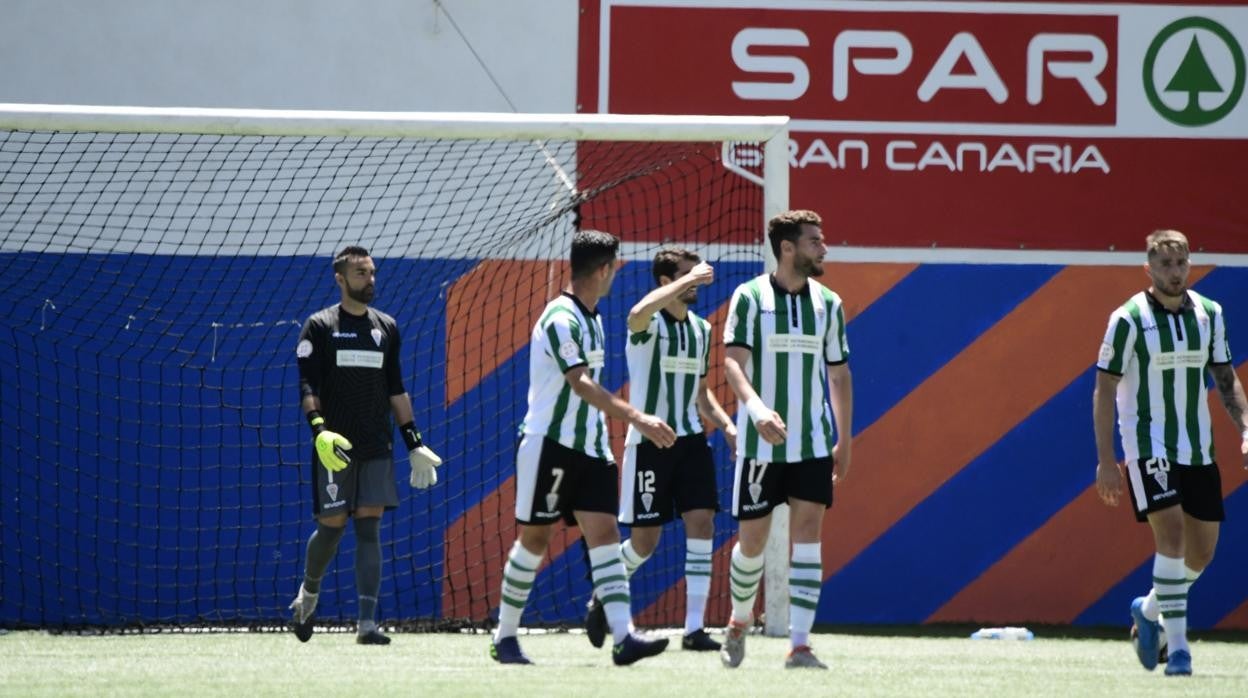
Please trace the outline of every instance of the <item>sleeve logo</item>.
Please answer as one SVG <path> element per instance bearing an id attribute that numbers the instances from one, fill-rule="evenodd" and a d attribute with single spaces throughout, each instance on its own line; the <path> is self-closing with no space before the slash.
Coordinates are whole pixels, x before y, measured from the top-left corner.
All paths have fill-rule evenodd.
<path id="1" fill-rule="evenodd" d="M 296 354 L 298 358 L 307 358 L 311 356 L 313 352 L 313 346 L 310 340 L 304 339 L 299 342 L 296 349 Z"/>
<path id="2" fill-rule="evenodd" d="M 579 353 L 579 347 L 574 341 L 568 341 L 561 344 L 559 348 L 559 355 L 566 361 L 570 361 L 578 357 Z"/>
<path id="3" fill-rule="evenodd" d="M 1109 363 L 1115 356 L 1115 351 L 1113 347 L 1110 343 L 1106 342 L 1101 345 L 1099 356 L 1099 362 L 1105 364 Z"/>

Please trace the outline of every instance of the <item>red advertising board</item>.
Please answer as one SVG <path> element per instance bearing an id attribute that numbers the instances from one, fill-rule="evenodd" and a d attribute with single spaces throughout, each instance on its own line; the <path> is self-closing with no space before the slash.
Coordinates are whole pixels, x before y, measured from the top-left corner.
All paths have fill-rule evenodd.
<path id="1" fill-rule="evenodd" d="M 1248 6 L 1221 3 L 1148 5 L 1115 3 L 868 2 L 681 0 L 588 0 L 582 3 L 578 95 L 583 112 L 693 114 L 784 114 L 791 117 L 791 204 L 824 212 L 830 241 L 860 246 L 941 247 L 1072 250 L 1138 249 L 1145 233 L 1162 226 L 1187 230 L 1198 247 L 1220 252 L 1248 253 L 1248 100 L 1241 99 L 1246 75 L 1243 46 L 1248 44 Z"/>

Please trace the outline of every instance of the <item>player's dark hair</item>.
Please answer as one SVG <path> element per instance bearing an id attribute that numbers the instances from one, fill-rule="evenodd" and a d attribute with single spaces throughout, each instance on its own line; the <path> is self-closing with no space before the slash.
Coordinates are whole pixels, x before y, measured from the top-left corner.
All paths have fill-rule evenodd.
<path id="1" fill-rule="evenodd" d="M 775 216 L 768 222 L 768 235 L 773 254 L 779 260 L 782 241 L 789 241 L 795 243 L 800 238 L 802 231 L 802 226 L 806 224 L 822 227 L 821 217 L 816 212 L 808 210 L 789 210 Z"/>
<path id="2" fill-rule="evenodd" d="M 340 251 L 335 257 L 332 265 L 333 269 L 336 274 L 345 274 L 347 266 L 354 259 L 366 258 L 370 256 L 368 251 L 364 248 L 360 246 L 347 246 Z"/>
<path id="3" fill-rule="evenodd" d="M 667 276 L 670 280 L 675 278 L 681 261 L 687 261 L 697 264 L 702 260 L 699 255 L 687 249 L 679 247 L 667 247 L 659 251 L 655 256 L 652 267 L 652 273 L 656 284 L 660 282 L 660 277 Z"/>
<path id="4" fill-rule="evenodd" d="M 590 275 L 599 269 L 605 264 L 614 263 L 617 256 L 620 242 L 618 238 L 609 233 L 593 230 L 583 230 L 575 233 L 572 239 L 570 261 L 572 279 L 579 279 Z"/>

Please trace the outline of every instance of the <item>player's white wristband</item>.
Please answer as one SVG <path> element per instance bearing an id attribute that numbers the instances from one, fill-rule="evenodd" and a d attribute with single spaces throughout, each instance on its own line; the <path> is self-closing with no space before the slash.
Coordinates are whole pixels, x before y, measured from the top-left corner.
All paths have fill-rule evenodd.
<path id="1" fill-rule="evenodd" d="M 772 418 L 773 412 L 766 405 L 760 397 L 755 396 L 744 404 L 752 420 L 756 425 L 760 421 Z"/>
<path id="2" fill-rule="evenodd" d="M 1248 441 L 1248 429 L 1245 429 L 1242 434 L 1242 438 L 1244 441 Z"/>

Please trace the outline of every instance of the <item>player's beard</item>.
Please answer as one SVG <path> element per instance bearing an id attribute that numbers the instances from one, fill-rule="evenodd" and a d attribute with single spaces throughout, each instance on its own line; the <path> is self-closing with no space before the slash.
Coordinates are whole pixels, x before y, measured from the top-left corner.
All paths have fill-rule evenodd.
<path id="1" fill-rule="evenodd" d="M 812 257 L 805 257 L 798 259 L 797 270 L 808 277 L 820 277 L 825 273 L 822 265 L 822 260 Z"/>
<path id="2" fill-rule="evenodd" d="M 698 296 L 698 289 L 694 285 L 678 296 L 679 300 L 686 305 L 691 305 L 697 302 Z"/>
<path id="3" fill-rule="evenodd" d="M 355 301 L 366 305 L 371 303 L 375 295 L 375 287 L 372 285 L 367 285 L 358 289 L 354 288 L 348 284 L 346 289 L 348 297 Z"/>
<path id="4" fill-rule="evenodd" d="M 1181 278 L 1176 281 L 1171 281 L 1168 279 L 1154 275 L 1152 278 L 1154 288 L 1163 295 L 1174 298 L 1184 296 L 1187 290 L 1187 278 Z"/>

